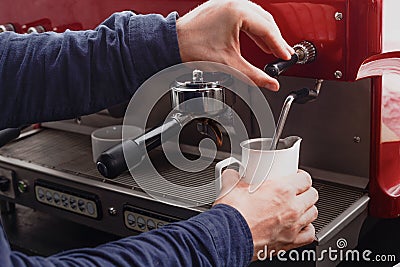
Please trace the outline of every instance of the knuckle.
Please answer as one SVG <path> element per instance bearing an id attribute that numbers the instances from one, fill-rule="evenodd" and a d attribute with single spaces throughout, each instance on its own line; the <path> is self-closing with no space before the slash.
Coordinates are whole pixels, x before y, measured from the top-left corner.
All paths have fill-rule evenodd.
<path id="1" fill-rule="evenodd" d="M 298 234 L 300 226 L 296 225 L 298 224 L 293 224 L 288 228 L 288 233 L 289 231 L 290 235 L 288 235 L 289 242 L 293 242 L 296 238 L 296 237 Z"/>
<path id="2" fill-rule="evenodd" d="M 279 191 L 280 194 L 282 199 L 287 199 L 291 196 L 293 195 L 293 191 L 295 191 L 290 187 L 292 186 L 286 186 L 282 188 Z"/>
<path id="3" fill-rule="evenodd" d="M 294 186 L 293 186 L 289 184 L 285 184 L 284 186 L 279 187 L 279 191 L 281 194 L 281 195 L 285 196 L 289 196 L 295 194 L 296 191 Z"/>
<path id="4" fill-rule="evenodd" d="M 274 19 L 272 15 L 272 14 L 267 11 L 262 7 L 259 5 L 255 3 L 251 3 L 255 6 L 255 8 L 259 10 L 259 12 L 263 13 L 263 14 L 268 20 L 273 21 L 274 21 Z"/>
<path id="5" fill-rule="evenodd" d="M 300 210 L 294 207 L 293 206 L 290 210 L 290 218 L 294 221 L 298 221 L 300 218 L 302 214 L 300 213 L 302 212 L 298 211 Z"/>
<path id="6" fill-rule="evenodd" d="M 276 184 L 277 188 L 276 186 L 276 192 L 280 195 L 285 195 L 287 193 L 287 189 L 288 190 L 286 185 L 281 185 L 278 183 Z"/>
<path id="7" fill-rule="evenodd" d="M 240 10 L 240 6 L 238 5 L 240 5 L 242 1 L 238 0 L 225 0 L 223 3 L 223 4 L 225 7 L 227 9 L 231 11 L 238 11 Z"/>

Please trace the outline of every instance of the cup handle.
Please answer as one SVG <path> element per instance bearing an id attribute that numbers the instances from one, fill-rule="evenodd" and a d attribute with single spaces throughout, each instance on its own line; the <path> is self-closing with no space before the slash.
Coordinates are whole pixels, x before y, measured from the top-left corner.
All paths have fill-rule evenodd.
<path id="1" fill-rule="evenodd" d="M 222 172 L 223 168 L 235 163 L 239 164 L 243 169 L 245 169 L 244 168 L 241 162 L 235 158 L 233 157 L 229 157 L 217 163 L 215 167 L 215 179 L 218 181 L 219 191 L 222 187 Z M 242 176 L 242 174 L 239 175 Z"/>

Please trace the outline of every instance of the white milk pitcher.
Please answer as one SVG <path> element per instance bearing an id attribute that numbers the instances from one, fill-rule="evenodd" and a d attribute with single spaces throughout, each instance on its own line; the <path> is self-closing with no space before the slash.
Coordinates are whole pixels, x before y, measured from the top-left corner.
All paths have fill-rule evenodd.
<path id="1" fill-rule="evenodd" d="M 296 136 L 291 136 L 284 139 L 280 139 L 276 150 L 270 150 L 272 138 L 259 138 L 247 140 L 241 142 L 242 154 L 241 161 L 233 157 L 232 156 L 217 163 L 215 172 L 217 181 L 219 181 L 221 186 L 222 169 L 232 164 L 240 164 L 239 172 L 244 181 L 258 188 L 266 179 L 273 178 L 278 178 L 294 174 L 298 172 L 299 157 L 301 138 Z"/>

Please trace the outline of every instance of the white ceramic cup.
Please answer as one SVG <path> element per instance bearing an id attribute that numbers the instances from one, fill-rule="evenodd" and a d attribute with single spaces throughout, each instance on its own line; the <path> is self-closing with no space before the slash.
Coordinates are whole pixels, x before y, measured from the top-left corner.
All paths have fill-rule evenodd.
<path id="1" fill-rule="evenodd" d="M 262 184 L 262 182 L 271 177 L 276 178 L 282 177 L 297 173 L 298 169 L 301 138 L 296 136 L 291 136 L 279 141 L 277 150 L 269 150 L 273 138 L 260 138 L 243 141 L 240 145 L 242 149 L 242 155 L 241 160 L 231 157 L 228 158 L 221 161 L 216 164 L 216 175 L 217 180 L 221 181 L 222 169 L 232 164 L 240 164 L 239 172 L 244 181 L 257 187 Z"/>
<path id="2" fill-rule="evenodd" d="M 91 136 L 93 161 L 96 163 L 99 156 L 103 152 L 116 145 L 120 144 L 122 141 L 122 132 L 124 127 L 124 135 L 125 139 L 132 139 L 137 137 L 144 133 L 143 129 L 135 126 L 130 126 L 117 125 L 113 126 L 110 126 L 98 129 L 92 132 Z"/>

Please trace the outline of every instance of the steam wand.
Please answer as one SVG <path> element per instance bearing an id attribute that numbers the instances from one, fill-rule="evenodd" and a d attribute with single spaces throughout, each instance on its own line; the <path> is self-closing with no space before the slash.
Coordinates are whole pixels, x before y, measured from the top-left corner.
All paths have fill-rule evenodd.
<path id="1" fill-rule="evenodd" d="M 303 104 L 308 103 L 314 101 L 317 97 L 319 93 L 323 80 L 321 79 L 316 80 L 315 89 L 303 88 L 299 90 L 291 92 L 286 98 L 283 105 L 273 137 L 270 148 L 270 150 L 277 150 L 277 145 L 281 136 L 287 117 L 293 102 L 299 104 Z"/>

